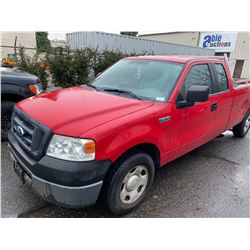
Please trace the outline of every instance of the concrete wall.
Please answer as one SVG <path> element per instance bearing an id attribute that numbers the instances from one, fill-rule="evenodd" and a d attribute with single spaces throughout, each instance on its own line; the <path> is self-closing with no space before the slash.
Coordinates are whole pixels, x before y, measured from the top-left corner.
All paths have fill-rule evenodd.
<path id="1" fill-rule="evenodd" d="M 8 56 L 8 54 L 14 54 L 14 48 L 7 48 L 3 46 L 14 46 L 15 40 L 16 35 L 17 37 L 17 41 L 16 46 L 25 47 L 25 48 L 29 48 L 31 49 L 26 49 L 25 52 L 27 55 L 33 57 L 36 52 L 36 46 L 37 48 L 36 41 L 36 37 L 35 32 L 1 32 L 0 34 L 1 54 L 1 58 L 4 58 Z M 17 51 L 18 53 L 18 48 Z"/>

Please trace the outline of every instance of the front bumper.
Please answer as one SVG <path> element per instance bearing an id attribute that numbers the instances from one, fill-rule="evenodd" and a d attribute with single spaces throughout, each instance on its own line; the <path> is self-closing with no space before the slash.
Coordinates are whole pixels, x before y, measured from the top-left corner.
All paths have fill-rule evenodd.
<path id="1" fill-rule="evenodd" d="M 46 156 L 43 157 L 38 161 L 26 152 L 18 143 L 10 131 L 8 138 L 10 151 L 14 161 L 16 161 L 22 169 L 24 173 L 24 182 L 39 196 L 45 200 L 62 206 L 76 208 L 87 206 L 96 203 L 103 183 L 103 180 L 112 163 L 108 160 L 85 162 L 70 162 Z"/>

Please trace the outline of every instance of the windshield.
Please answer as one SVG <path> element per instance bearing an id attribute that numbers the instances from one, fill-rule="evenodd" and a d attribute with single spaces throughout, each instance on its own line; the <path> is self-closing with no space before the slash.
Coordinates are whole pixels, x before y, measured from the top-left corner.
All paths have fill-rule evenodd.
<path id="1" fill-rule="evenodd" d="M 153 60 L 133 60 L 125 59 L 119 61 L 104 72 L 93 81 L 92 85 L 98 88 L 103 90 L 108 89 L 110 92 L 110 89 L 126 91 L 134 94 L 141 99 L 143 99 L 162 102 L 167 100 L 184 66 L 184 64 L 173 63 Z"/>

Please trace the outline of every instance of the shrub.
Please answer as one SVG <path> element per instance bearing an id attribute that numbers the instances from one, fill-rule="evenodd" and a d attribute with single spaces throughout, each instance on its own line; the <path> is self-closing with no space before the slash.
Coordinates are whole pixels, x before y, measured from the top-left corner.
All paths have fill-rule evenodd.
<path id="1" fill-rule="evenodd" d="M 64 48 L 60 47 L 56 48 L 50 48 L 44 56 L 38 60 L 36 55 L 35 59 L 30 59 L 20 50 L 20 65 L 21 69 L 22 69 L 35 74 L 38 75 L 44 85 L 46 82 L 46 73 L 44 69 L 48 68 L 50 74 L 51 74 L 53 83 L 62 87 L 68 87 L 77 85 L 86 84 L 94 76 L 103 71 L 107 68 L 121 59 L 128 56 L 135 56 L 136 53 L 125 54 L 120 51 L 113 51 L 105 50 L 101 52 L 89 48 L 77 50 L 72 50 L 68 47 Z M 45 67 L 41 67 L 42 64 Z"/>
<path id="2" fill-rule="evenodd" d="M 130 55 L 121 53 L 120 51 L 110 51 L 106 50 L 102 52 L 88 48 L 79 50 L 71 50 L 68 48 L 56 48 L 50 53 L 48 61 L 53 80 L 54 83 L 60 86 L 65 87 L 84 84 L 88 83 L 91 77 L 95 76 L 122 58 Z"/>
<path id="3" fill-rule="evenodd" d="M 125 57 L 126 57 L 126 55 L 119 51 L 117 51 L 115 52 L 106 50 L 101 53 L 96 53 L 95 64 L 93 65 L 93 69 L 95 73 L 95 75 L 103 71 L 121 59 Z"/>
<path id="4" fill-rule="evenodd" d="M 89 74 L 91 69 L 92 60 L 95 56 L 94 55 L 94 51 L 90 49 L 85 49 L 72 51 L 68 48 L 54 48 L 50 53 L 48 57 L 48 61 L 50 72 L 52 75 L 52 81 L 56 84 L 63 87 L 67 87 L 71 86 L 84 84 L 88 82 L 89 78 Z"/>
<path id="5" fill-rule="evenodd" d="M 46 89 L 47 85 L 47 75 L 44 67 L 42 67 L 43 64 L 40 60 L 40 63 L 36 54 L 33 58 L 32 58 L 28 56 L 25 54 L 25 50 L 24 48 L 20 48 L 19 52 L 18 61 L 18 68 L 21 70 L 26 71 L 35 75 L 38 76 L 41 81 L 43 85 L 44 89 Z"/>

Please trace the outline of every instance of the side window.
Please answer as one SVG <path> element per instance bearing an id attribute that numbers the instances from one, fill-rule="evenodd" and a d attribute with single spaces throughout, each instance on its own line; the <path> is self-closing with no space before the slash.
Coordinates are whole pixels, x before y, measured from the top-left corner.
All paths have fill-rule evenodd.
<path id="1" fill-rule="evenodd" d="M 182 100 L 186 100 L 186 96 L 187 92 L 191 85 L 202 85 L 209 86 L 210 88 L 210 93 L 212 93 L 212 80 L 209 68 L 207 64 L 198 64 L 200 65 L 196 65 L 191 68 L 185 80 L 178 97 L 177 99 L 178 101 Z"/>
<path id="2" fill-rule="evenodd" d="M 226 73 L 222 64 L 214 64 L 216 73 L 218 78 L 218 85 L 216 89 L 218 90 L 215 92 L 220 92 L 225 91 L 229 89 L 228 81 Z"/>

